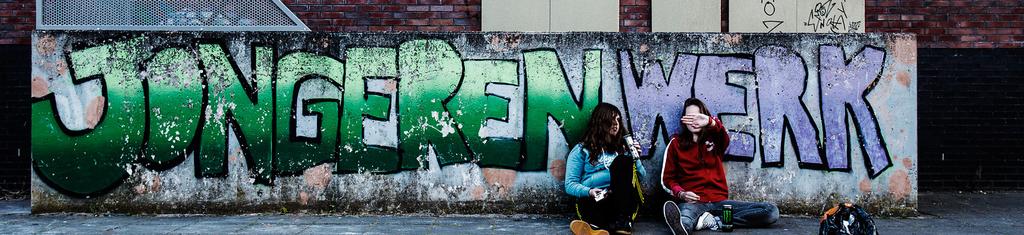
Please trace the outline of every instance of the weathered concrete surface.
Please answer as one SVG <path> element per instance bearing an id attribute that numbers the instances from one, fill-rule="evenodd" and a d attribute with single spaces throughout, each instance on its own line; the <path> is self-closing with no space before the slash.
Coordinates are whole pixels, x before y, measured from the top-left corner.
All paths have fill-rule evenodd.
<path id="1" fill-rule="evenodd" d="M 120 234 L 158 233 L 173 234 L 363 234 L 568 234 L 568 217 L 561 215 L 450 215 L 445 216 L 413 215 L 371 216 L 291 214 L 271 214 L 218 216 L 176 215 L 141 215 L 135 216 L 117 215 L 52 214 L 30 215 L 27 201 L 17 202 L 0 201 L 0 221 L 4 221 L 4 226 L 0 227 L 0 233 L 7 234 L 49 233 Z M 1024 209 L 1024 192 L 970 193 L 943 193 L 921 193 L 920 198 L 920 208 L 922 216 L 910 218 L 875 218 L 879 231 L 883 234 L 1018 234 L 1024 225 L 1016 212 Z M 784 215 L 777 224 L 765 229 L 737 229 L 731 234 L 815 234 L 818 228 L 817 217 Z M 661 215 L 641 215 L 635 224 L 634 234 L 670 234 L 661 220 Z"/>
<path id="2" fill-rule="evenodd" d="M 777 202 L 785 213 L 815 213 L 835 201 L 856 201 L 885 214 L 911 214 L 917 205 L 916 44 L 913 36 L 898 34 L 673 34 L 574 33 L 558 34 L 487 33 L 379 33 L 357 34 L 284 33 L 157 33 L 35 32 L 34 37 L 32 89 L 32 206 L 34 212 L 77 211 L 110 212 L 233 213 L 306 210 L 370 213 L 415 212 L 450 213 L 565 213 L 570 200 L 561 189 L 566 153 L 578 140 L 590 110 L 599 102 L 611 102 L 624 111 L 625 122 L 644 147 L 648 177 L 641 181 L 653 202 L 664 196 L 658 180 L 665 140 L 678 130 L 683 99 L 693 96 L 703 99 L 728 126 L 732 137 L 727 168 L 733 198 Z"/>

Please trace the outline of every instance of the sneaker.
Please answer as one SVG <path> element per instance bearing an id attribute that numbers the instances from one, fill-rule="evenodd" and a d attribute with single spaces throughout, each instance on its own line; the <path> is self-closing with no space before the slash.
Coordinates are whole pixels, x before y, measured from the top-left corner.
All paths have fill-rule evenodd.
<path id="1" fill-rule="evenodd" d="M 707 229 L 717 231 L 720 227 L 720 223 L 718 217 L 714 216 L 708 212 L 704 212 L 698 219 L 698 221 L 695 227 L 695 230 L 700 230 Z"/>
<path id="2" fill-rule="evenodd" d="M 576 235 L 608 235 L 609 233 L 605 230 L 598 229 L 587 223 L 581 220 L 573 220 L 570 224 L 570 230 Z"/>
<path id="3" fill-rule="evenodd" d="M 616 234 L 624 234 L 628 235 L 631 234 L 632 228 L 632 223 L 627 220 L 619 220 L 621 221 L 615 223 L 613 229 Z"/>
<path id="4" fill-rule="evenodd" d="M 680 212 L 677 204 L 672 201 L 666 201 L 663 206 L 663 214 L 666 222 L 674 235 L 689 235 L 688 231 L 685 228 L 681 223 L 680 218 Z"/>

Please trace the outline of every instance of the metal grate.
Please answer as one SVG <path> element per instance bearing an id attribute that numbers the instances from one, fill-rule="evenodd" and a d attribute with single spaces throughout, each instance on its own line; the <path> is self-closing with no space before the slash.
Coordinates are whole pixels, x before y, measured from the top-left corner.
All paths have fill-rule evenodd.
<path id="1" fill-rule="evenodd" d="M 127 0 L 37 0 L 37 28 L 45 30 L 61 29 L 74 30 L 195 30 L 218 31 L 305 31 L 309 30 L 299 19 L 278 0 Z"/>

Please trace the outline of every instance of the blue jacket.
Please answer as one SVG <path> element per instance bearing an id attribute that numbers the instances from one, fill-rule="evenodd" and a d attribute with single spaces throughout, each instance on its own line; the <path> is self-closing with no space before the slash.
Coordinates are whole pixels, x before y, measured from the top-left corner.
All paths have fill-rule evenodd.
<path id="1" fill-rule="evenodd" d="M 610 186 L 610 172 L 608 168 L 614 159 L 618 154 L 614 153 L 602 153 L 598 158 L 598 164 L 592 166 L 589 162 L 589 156 L 590 152 L 580 144 L 577 144 L 568 155 L 566 163 L 566 170 L 564 184 L 565 191 L 570 195 L 580 198 L 589 197 L 589 190 L 593 188 L 598 188 L 603 189 Z M 640 161 L 635 161 L 636 169 L 641 176 L 646 175 L 646 171 Z"/>

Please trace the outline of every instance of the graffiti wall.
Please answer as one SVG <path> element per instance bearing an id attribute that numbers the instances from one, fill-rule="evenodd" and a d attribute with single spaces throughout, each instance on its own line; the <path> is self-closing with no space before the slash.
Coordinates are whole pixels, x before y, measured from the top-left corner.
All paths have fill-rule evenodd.
<path id="1" fill-rule="evenodd" d="M 566 212 L 571 199 L 562 190 L 566 154 L 582 135 L 590 111 L 601 101 L 617 105 L 623 112 L 624 124 L 641 142 L 648 175 L 642 181 L 652 198 L 664 197 L 659 180 L 665 143 L 678 129 L 682 101 L 690 96 L 703 99 L 728 128 L 732 137 L 727 165 L 732 198 L 779 202 L 785 212 L 814 212 L 834 200 L 854 200 L 893 212 L 917 207 L 916 43 L 912 35 L 890 34 L 807 35 L 803 34 L 442 33 L 438 34 L 398 33 L 321 34 L 315 33 L 118 33 L 38 31 L 33 35 L 32 104 L 32 202 L 34 211 L 210 212 L 286 211 L 413 212 L 460 213 Z"/>

